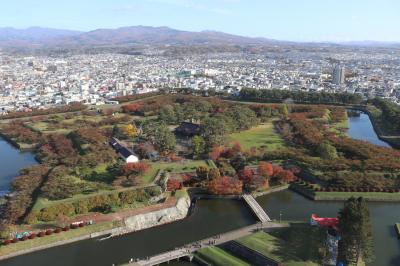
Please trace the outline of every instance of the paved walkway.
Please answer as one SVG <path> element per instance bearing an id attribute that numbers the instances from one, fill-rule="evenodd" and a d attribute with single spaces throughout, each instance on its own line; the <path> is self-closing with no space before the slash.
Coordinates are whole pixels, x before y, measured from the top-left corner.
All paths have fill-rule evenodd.
<path id="1" fill-rule="evenodd" d="M 219 235 L 215 236 L 192 243 L 180 248 L 156 255 L 148 258 L 130 262 L 125 265 L 138 266 L 150 266 L 157 265 L 184 257 L 191 257 L 194 252 L 198 250 L 206 247 L 218 245 L 240 238 L 254 233 L 260 230 L 275 228 L 287 227 L 289 225 L 268 222 L 266 223 L 260 223 L 245 227 Z"/>
<path id="2" fill-rule="evenodd" d="M 271 220 L 270 218 L 264 210 L 258 203 L 253 196 L 248 194 L 244 194 L 243 197 L 242 197 L 252 210 L 258 218 L 262 223 L 270 222 Z"/>

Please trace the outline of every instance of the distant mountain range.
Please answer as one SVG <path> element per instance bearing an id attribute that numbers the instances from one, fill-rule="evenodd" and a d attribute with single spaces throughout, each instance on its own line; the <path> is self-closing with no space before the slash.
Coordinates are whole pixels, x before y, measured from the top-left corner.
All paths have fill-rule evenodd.
<path id="1" fill-rule="evenodd" d="M 87 32 L 36 27 L 24 29 L 6 28 L 0 28 L 0 47 L 65 47 L 96 46 L 129 45 L 135 44 L 146 45 L 270 45 L 288 43 L 288 42 L 264 38 L 256 38 L 246 37 L 213 31 L 192 32 L 173 29 L 165 27 L 133 26 L 114 29 L 99 29 Z M 369 41 L 364 44 L 367 46 L 383 45 L 386 43 Z M 363 42 L 354 42 L 347 45 L 363 45 Z"/>

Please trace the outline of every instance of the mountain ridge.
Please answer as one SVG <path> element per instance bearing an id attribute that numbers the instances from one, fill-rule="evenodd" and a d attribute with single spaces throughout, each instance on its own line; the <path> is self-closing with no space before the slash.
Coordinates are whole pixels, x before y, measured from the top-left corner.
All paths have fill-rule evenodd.
<path id="1" fill-rule="evenodd" d="M 101 28 L 89 31 L 80 31 L 39 27 L 31 27 L 24 29 L 17 29 L 10 27 L 6 27 L 0 28 L 0 47 L 10 47 L 14 46 L 21 47 L 64 47 L 118 45 L 136 44 L 147 45 L 230 45 L 274 45 L 288 43 L 301 43 L 305 44 L 314 42 L 298 42 L 277 40 L 260 37 L 248 37 L 210 30 L 198 31 L 200 32 L 192 31 L 179 30 L 164 26 L 157 27 L 138 25 L 140 26 L 128 26 L 116 28 Z M 363 46 L 398 46 L 400 43 L 392 42 L 370 41 L 353 41 L 351 42 L 319 42 L 322 44 L 333 44 Z"/>

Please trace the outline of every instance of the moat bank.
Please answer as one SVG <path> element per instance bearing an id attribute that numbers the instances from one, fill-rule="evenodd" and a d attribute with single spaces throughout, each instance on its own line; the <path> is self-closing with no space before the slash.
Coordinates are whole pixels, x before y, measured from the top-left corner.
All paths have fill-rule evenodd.
<path id="1" fill-rule="evenodd" d="M 172 249 L 176 247 L 215 235 L 255 223 L 255 218 L 249 209 L 239 200 L 213 199 L 208 200 L 204 199 L 197 202 L 194 212 L 190 216 L 179 222 L 172 223 L 157 227 L 101 241 L 91 239 L 52 248 L 20 256 L 6 260 L 0 261 L 0 265 L 39 265 L 43 266 L 52 265 L 64 266 L 79 265 L 107 265 L 118 264 L 128 262 L 130 258 L 142 257 L 141 258 Z"/>

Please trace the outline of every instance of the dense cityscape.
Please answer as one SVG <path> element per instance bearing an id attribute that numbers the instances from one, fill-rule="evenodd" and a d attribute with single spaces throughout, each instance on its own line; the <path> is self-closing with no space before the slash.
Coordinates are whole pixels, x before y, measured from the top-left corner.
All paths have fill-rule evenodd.
<path id="1" fill-rule="evenodd" d="M 400 103 L 400 51 L 395 49 L 336 46 L 314 49 L 299 46 L 289 50 L 284 48 L 270 49 L 263 53 L 237 52 L 228 53 L 194 54 L 183 57 L 179 55 L 164 55 L 161 48 L 156 54 L 153 49 L 145 50 L 139 55 L 130 55 L 110 53 L 46 56 L 8 55 L 6 52 L 0 53 L 0 111 L 4 113 L 17 110 L 22 111 L 34 108 L 45 108 L 50 106 L 78 102 L 94 105 L 101 105 L 118 96 L 151 92 L 163 88 L 191 88 L 195 90 L 214 90 L 220 92 L 237 93 L 243 88 L 270 89 L 357 93 L 366 98 L 381 97 L 389 99 L 396 103 Z"/>

